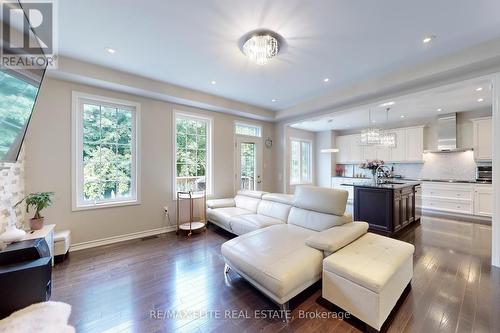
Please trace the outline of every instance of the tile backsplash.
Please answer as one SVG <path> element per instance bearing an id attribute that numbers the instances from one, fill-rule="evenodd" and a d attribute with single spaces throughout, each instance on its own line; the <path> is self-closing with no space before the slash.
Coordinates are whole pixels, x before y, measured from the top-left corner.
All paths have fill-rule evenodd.
<path id="1" fill-rule="evenodd" d="M 474 160 L 474 156 L 473 151 L 467 151 L 463 152 L 443 153 L 428 153 L 424 154 L 424 164 L 399 164 L 395 165 L 395 173 L 400 174 L 407 178 L 443 179 L 468 180 L 475 180 L 476 176 L 476 164 Z"/>
<path id="2" fill-rule="evenodd" d="M 466 151 L 464 152 L 442 153 L 438 154 L 434 153 L 428 153 L 424 154 L 424 163 L 396 164 L 388 164 L 389 167 L 394 167 L 394 174 L 402 176 L 406 178 L 416 179 L 420 178 L 431 179 L 440 179 L 471 180 L 475 180 L 476 176 L 476 164 L 474 160 L 474 156 L 473 151 Z M 370 178 L 370 171 L 361 169 L 356 165 L 345 165 L 345 176 L 350 176 L 362 174 Z"/>
<path id="3" fill-rule="evenodd" d="M 16 208 L 12 207 L 25 196 L 25 189 L 24 182 L 25 178 L 24 167 L 24 150 L 22 150 L 18 162 L 6 164 L 0 164 L 0 234 L 4 231 L 6 226 L 10 224 L 15 224 L 19 227 L 21 227 L 25 217 L 24 207 L 20 206 Z"/>

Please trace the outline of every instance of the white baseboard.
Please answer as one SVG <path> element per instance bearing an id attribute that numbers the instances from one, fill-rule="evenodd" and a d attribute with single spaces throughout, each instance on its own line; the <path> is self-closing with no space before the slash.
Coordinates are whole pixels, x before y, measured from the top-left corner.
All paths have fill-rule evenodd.
<path id="1" fill-rule="evenodd" d="M 115 236 L 84 242 L 74 244 L 70 246 L 70 252 L 72 252 L 86 249 L 116 243 L 130 240 L 152 236 L 165 233 L 175 231 L 177 226 L 169 226 L 160 228 L 142 231 L 123 235 Z"/>

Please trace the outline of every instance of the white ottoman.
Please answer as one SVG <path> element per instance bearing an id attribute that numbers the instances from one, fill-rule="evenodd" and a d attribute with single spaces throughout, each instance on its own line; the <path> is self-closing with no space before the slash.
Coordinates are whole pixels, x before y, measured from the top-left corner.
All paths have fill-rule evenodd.
<path id="1" fill-rule="evenodd" d="M 54 256 L 59 258 L 60 259 L 65 257 L 69 250 L 71 242 L 71 235 L 69 230 L 65 230 L 65 231 L 56 232 L 54 236 Z"/>
<path id="2" fill-rule="evenodd" d="M 376 330 L 380 329 L 405 289 L 411 281 L 413 273 L 413 261 L 414 245 L 372 233 L 368 233 L 323 260 L 323 280 L 322 297 L 348 312 Z"/>

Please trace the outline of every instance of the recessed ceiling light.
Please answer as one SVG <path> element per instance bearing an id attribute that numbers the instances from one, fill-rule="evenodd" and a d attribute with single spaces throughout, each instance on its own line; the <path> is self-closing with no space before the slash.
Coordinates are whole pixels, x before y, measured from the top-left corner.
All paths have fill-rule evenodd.
<path id="1" fill-rule="evenodd" d="M 326 83 L 328 83 L 330 80 L 330 78 L 325 78 L 322 80 Z"/>
<path id="2" fill-rule="evenodd" d="M 376 120 L 372 120 L 372 123 L 376 123 Z"/>
<path id="3" fill-rule="evenodd" d="M 483 98 L 480 98 L 476 101 L 481 102 L 485 101 L 484 100 Z"/>
<path id="4" fill-rule="evenodd" d="M 478 87 L 477 89 L 476 87 L 476 91 L 481 91 L 484 89 L 482 87 Z"/>
<path id="5" fill-rule="evenodd" d="M 112 48 L 106 47 L 105 49 L 108 53 L 113 54 L 117 53 L 116 52 L 116 50 Z"/>
<path id="6" fill-rule="evenodd" d="M 429 35 L 431 36 L 427 36 L 422 39 L 422 42 L 425 44 L 429 43 L 437 37 L 434 35 Z"/>
<path id="7" fill-rule="evenodd" d="M 273 103 L 278 101 L 277 100 L 277 98 L 276 100 L 275 98 L 271 100 Z"/>
<path id="8" fill-rule="evenodd" d="M 437 112 L 441 112 L 442 110 L 442 108 L 438 108 L 437 111 Z"/>
<path id="9" fill-rule="evenodd" d="M 213 85 L 215 85 L 217 82 L 214 80 L 213 79 L 210 83 Z"/>
<path id="10" fill-rule="evenodd" d="M 394 101 L 390 101 L 390 102 L 383 103 L 378 106 L 382 107 L 386 107 L 394 105 L 395 103 Z"/>
<path id="11" fill-rule="evenodd" d="M 405 115 L 402 115 L 399 117 L 404 118 L 405 118 Z"/>

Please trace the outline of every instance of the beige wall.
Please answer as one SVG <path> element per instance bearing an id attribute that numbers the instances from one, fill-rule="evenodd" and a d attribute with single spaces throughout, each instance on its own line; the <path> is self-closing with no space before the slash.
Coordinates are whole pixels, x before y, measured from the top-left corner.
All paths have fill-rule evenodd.
<path id="1" fill-rule="evenodd" d="M 234 195 L 234 121 L 244 119 L 230 115 L 171 104 L 166 102 L 125 94 L 51 78 L 47 78 L 43 83 L 26 139 L 26 192 L 45 191 L 56 191 L 54 206 L 46 211 L 47 222 L 57 224 L 57 230 L 71 229 L 73 244 L 155 229 L 168 226 L 168 222 L 164 216 L 163 209 L 164 205 L 169 205 L 171 223 L 175 225 L 175 201 L 173 201 L 173 172 L 172 115 L 174 109 L 208 115 L 213 118 L 213 163 L 214 197 L 222 197 Z M 71 97 L 72 91 L 77 91 L 141 103 L 141 198 L 142 203 L 137 205 L 72 212 L 71 207 Z M 273 148 L 269 149 L 263 148 L 263 190 L 275 191 Z M 273 123 L 259 122 L 263 127 L 263 138 L 274 138 L 274 127 Z"/>

